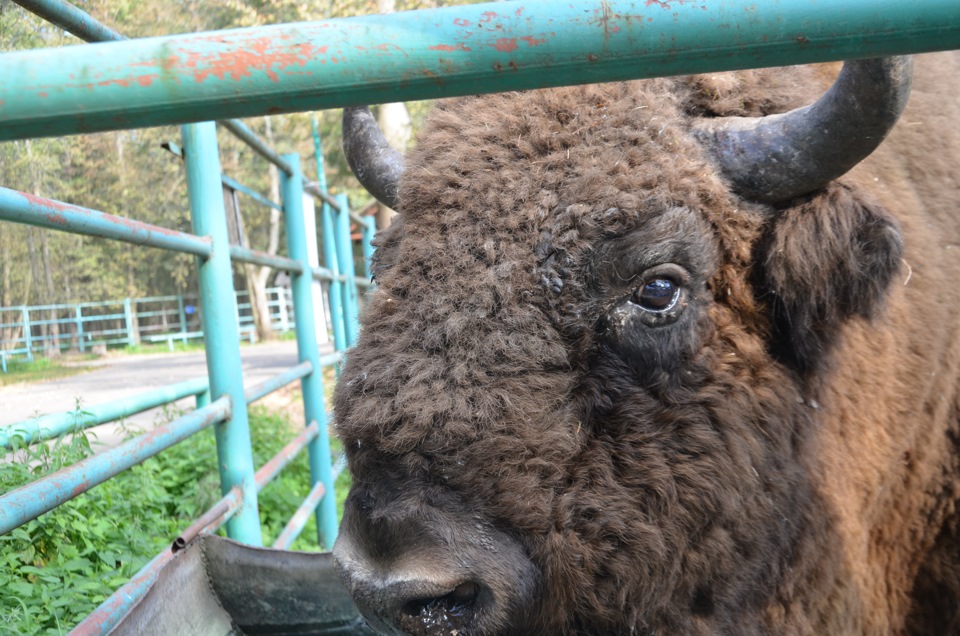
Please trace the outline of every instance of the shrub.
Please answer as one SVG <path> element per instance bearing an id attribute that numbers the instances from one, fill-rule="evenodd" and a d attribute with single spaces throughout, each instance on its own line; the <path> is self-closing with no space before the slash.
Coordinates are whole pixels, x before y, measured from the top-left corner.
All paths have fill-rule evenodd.
<path id="1" fill-rule="evenodd" d="M 187 526 L 220 498 L 214 435 L 209 429 L 1 537 L 0 540 L 0 634 L 65 634 L 173 540 Z M 91 434 L 84 433 L 17 450 L 0 463 L 0 481 L 6 492 L 91 455 Z M 306 453 L 301 453 L 259 496 L 264 545 L 270 545 L 311 488 Z M 260 466 L 292 439 L 296 431 L 284 417 L 254 407 L 250 419 L 255 466 Z M 301 550 L 318 550 L 315 520 L 311 520 L 292 547 Z M 350 477 L 344 474 L 338 482 L 338 504 L 342 501 Z"/>

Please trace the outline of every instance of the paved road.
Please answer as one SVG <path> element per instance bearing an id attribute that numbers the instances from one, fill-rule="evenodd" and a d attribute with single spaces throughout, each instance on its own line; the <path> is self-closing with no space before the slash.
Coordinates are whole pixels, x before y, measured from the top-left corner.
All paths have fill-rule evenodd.
<path id="1" fill-rule="evenodd" d="M 17 384 L 0 388 L 0 425 L 9 424 L 40 415 L 74 410 L 79 399 L 81 408 L 135 395 L 150 389 L 206 375 L 205 353 L 201 352 L 170 354 L 123 355 L 103 358 L 92 363 L 100 368 L 70 377 L 29 384 Z M 297 364 L 296 342 L 292 341 L 280 341 L 240 347 L 245 387 L 259 383 Z M 155 409 L 127 418 L 127 423 L 145 427 L 159 422 L 163 415 L 162 409 Z M 102 444 L 112 445 L 119 434 L 114 423 L 93 428 Z M 176 403 L 180 408 L 188 409 L 193 407 L 195 401 L 191 398 Z"/>

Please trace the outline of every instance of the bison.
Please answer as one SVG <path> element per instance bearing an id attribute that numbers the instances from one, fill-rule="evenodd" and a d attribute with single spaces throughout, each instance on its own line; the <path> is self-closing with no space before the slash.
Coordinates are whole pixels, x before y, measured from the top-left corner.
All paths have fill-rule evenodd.
<path id="1" fill-rule="evenodd" d="M 908 57 L 818 65 L 464 97 L 438 102 L 407 157 L 390 150 L 363 107 L 345 112 L 345 147 L 360 181 L 401 214 L 379 238 L 373 269 L 378 286 L 363 317 L 359 344 L 349 355 L 335 395 L 335 424 L 354 476 L 334 554 L 341 578 L 372 627 L 392 634 L 960 634 L 960 426 L 958 422 L 960 359 L 960 125 L 960 53 Z"/>

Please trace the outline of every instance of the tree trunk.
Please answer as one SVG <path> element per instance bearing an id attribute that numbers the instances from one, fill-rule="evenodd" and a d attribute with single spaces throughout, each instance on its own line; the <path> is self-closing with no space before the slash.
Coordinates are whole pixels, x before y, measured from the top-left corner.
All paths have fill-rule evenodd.
<path id="1" fill-rule="evenodd" d="M 40 230 L 41 247 L 44 276 L 46 302 L 52 304 L 56 303 L 56 293 L 54 289 L 47 232 Z M 56 308 L 49 310 L 49 320 L 51 321 L 49 328 L 50 340 L 47 341 L 47 356 L 51 358 L 56 358 L 60 356 L 59 336 L 60 336 L 59 316 Z"/>

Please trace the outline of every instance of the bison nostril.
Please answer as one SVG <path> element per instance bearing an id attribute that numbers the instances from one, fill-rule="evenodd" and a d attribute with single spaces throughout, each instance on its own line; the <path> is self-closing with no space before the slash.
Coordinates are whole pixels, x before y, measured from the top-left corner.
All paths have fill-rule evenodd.
<path id="1" fill-rule="evenodd" d="M 407 632 L 415 634 L 454 633 L 458 630 L 462 630 L 472 616 L 479 591 L 478 585 L 470 580 L 458 585 L 449 593 L 444 596 L 416 599 L 407 602 L 403 607 L 399 626 Z"/>

